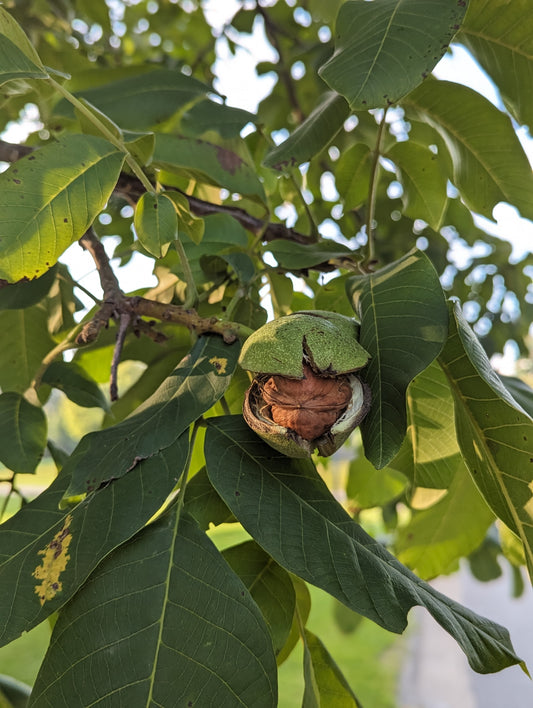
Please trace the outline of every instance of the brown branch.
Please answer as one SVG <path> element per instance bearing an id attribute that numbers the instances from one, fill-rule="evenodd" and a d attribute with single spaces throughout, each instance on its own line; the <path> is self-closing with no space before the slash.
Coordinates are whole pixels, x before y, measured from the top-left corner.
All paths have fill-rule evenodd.
<path id="1" fill-rule="evenodd" d="M 118 398 L 118 385 L 117 381 L 118 377 L 118 365 L 120 361 L 127 331 L 131 323 L 132 316 L 128 313 L 122 313 L 120 314 L 118 331 L 111 365 L 110 386 L 110 400 L 115 402 Z"/>
<path id="2" fill-rule="evenodd" d="M 281 223 L 275 222 L 266 222 L 249 214 L 241 208 L 224 205 L 219 205 L 213 204 L 183 193 L 188 200 L 191 212 L 198 216 L 205 216 L 216 213 L 225 213 L 231 216 L 249 231 L 255 235 L 261 235 L 262 242 L 269 242 L 279 239 L 288 240 L 305 245 L 316 243 L 317 239 L 314 236 L 303 234 Z"/>
<path id="3" fill-rule="evenodd" d="M 92 256 L 99 274 L 100 282 L 102 287 L 104 303 L 107 299 L 112 299 L 122 294 L 119 283 L 112 268 L 111 268 L 108 257 L 102 244 L 91 227 L 81 238 L 79 241 L 80 246 Z"/>
<path id="4" fill-rule="evenodd" d="M 198 335 L 213 333 L 221 335 L 226 343 L 231 344 L 241 336 L 248 336 L 252 330 L 241 324 L 223 320 L 213 317 L 206 318 L 202 317 L 193 309 L 162 303 L 136 296 L 126 298 L 132 309 L 137 315 L 151 317 L 166 322 L 170 322 L 183 325 L 193 332 Z"/>
<path id="5" fill-rule="evenodd" d="M 15 162 L 19 159 L 27 155 L 33 151 L 32 147 L 10 143 L 2 140 L 0 140 L 0 161 L 10 163 Z"/>
<path id="6" fill-rule="evenodd" d="M 266 243 L 279 239 L 291 241 L 305 245 L 316 243 L 318 239 L 314 236 L 301 233 L 279 222 L 269 222 L 251 215 L 243 209 L 229 205 L 215 204 L 188 194 L 177 188 L 172 188 L 187 198 L 190 210 L 194 215 L 201 217 L 217 214 L 227 214 L 235 219 L 247 230 L 257 236 L 261 235 L 262 241 Z M 128 175 L 122 174 L 114 191 L 127 200 L 134 203 L 138 200 L 144 191 L 139 181 Z"/>
<path id="7" fill-rule="evenodd" d="M 251 215 L 243 209 L 229 205 L 215 204 L 187 194 L 179 189 L 174 188 L 187 198 L 191 212 L 195 215 L 201 217 L 219 213 L 227 214 L 235 219 L 246 229 L 257 236 L 261 235 L 262 241 L 267 242 L 280 239 L 287 240 L 306 245 L 316 243 L 317 239 L 314 235 L 307 235 L 297 231 L 278 222 L 268 222 Z M 119 195 L 127 201 L 134 207 L 136 203 L 145 190 L 140 181 L 131 175 L 122 172 L 113 192 Z M 27 146 L 14 144 L 0 140 L 0 161 L 14 162 L 32 152 L 34 148 Z"/>

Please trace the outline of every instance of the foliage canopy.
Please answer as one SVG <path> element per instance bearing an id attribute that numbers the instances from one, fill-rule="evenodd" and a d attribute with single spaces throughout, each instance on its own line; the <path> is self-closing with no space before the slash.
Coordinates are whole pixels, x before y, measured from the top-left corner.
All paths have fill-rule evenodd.
<path id="1" fill-rule="evenodd" d="M 0 322 L 4 333 L 0 362 L 0 458 L 8 491 L 1 515 L 20 498 L 20 508 L 3 521 L 0 534 L 1 636 L 4 645 L 57 612 L 57 622 L 28 705 L 267 706 L 277 706 L 277 668 L 301 637 L 304 647 L 305 706 L 361 705 L 324 645 L 305 626 L 309 602 L 302 579 L 325 590 L 347 607 L 395 633 L 404 631 L 410 607 L 421 604 L 456 639 L 473 669 L 486 674 L 520 662 L 505 629 L 439 594 L 426 581 L 475 556 L 474 573 L 491 575 L 494 543 L 520 583 L 524 567 L 533 572 L 533 392 L 522 379 L 497 376 L 488 358 L 512 339 L 521 355 L 528 356 L 531 255 L 512 258 L 510 243 L 491 234 L 494 208 L 503 201 L 533 220 L 533 174 L 515 128 L 532 125 L 533 19 L 527 0 L 373 0 L 242 1 L 225 21 L 215 20 L 209 5 L 189 0 L 92 1 L 64 0 L 60 3 L 7 1 L 0 9 L 0 125 L 37 115 L 24 145 L 0 141 L 0 159 L 9 164 L 0 176 Z M 354 318 L 353 333 L 371 357 L 360 374 L 373 398 L 360 428 L 333 458 L 292 459 L 268 446 L 245 424 L 240 410 L 250 378 L 238 363 L 242 342 L 267 321 L 299 311 L 326 311 Z M 231 107 L 219 90 L 217 54 L 237 55 L 263 35 L 271 56 L 254 68 L 270 85 L 255 111 Z M 442 56 L 462 45 L 494 81 L 498 106 L 473 89 L 432 74 Z M 91 256 L 100 276 L 101 292 L 88 293 L 61 257 L 76 240 Z M 45 452 L 59 469 L 55 482 L 27 504 L 18 475 L 38 473 Z M 141 282 L 128 294 L 120 287 L 121 267 L 138 262 L 139 254 L 151 260 L 157 286 Z M 249 538 L 220 552 L 217 530 L 242 525 Z M 77 440 L 64 435 L 58 421 L 64 415 L 83 422 L 88 408 L 102 411 L 78 428 Z M 363 528 L 372 508 L 391 549 Z M 339 468 L 344 474 L 341 491 L 330 487 Z M 92 297 L 92 308 L 84 311 L 81 297 Z"/>

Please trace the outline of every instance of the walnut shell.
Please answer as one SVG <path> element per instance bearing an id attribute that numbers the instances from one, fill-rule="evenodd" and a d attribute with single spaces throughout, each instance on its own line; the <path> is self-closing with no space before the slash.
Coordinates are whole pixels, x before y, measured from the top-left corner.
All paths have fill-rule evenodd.
<path id="1" fill-rule="evenodd" d="M 255 377 L 245 396 L 243 414 L 248 425 L 273 447 L 291 457 L 308 457 L 317 449 L 322 456 L 329 456 L 340 447 L 366 414 L 370 406 L 370 390 L 355 373 L 367 365 L 369 355 L 358 341 L 359 327 L 354 319 L 336 313 L 323 311 L 307 311 L 292 314 L 267 323 L 248 338 L 243 347 L 239 361 L 242 367 L 254 373 Z"/>
<path id="2" fill-rule="evenodd" d="M 323 457 L 331 455 L 344 443 L 351 433 L 360 423 L 370 408 L 370 388 L 354 374 L 337 377 L 321 377 L 309 369 L 310 373 L 303 380 L 291 379 L 280 376 L 257 376 L 244 396 L 243 415 L 248 425 L 269 445 L 290 457 L 310 457 L 316 448 Z"/>

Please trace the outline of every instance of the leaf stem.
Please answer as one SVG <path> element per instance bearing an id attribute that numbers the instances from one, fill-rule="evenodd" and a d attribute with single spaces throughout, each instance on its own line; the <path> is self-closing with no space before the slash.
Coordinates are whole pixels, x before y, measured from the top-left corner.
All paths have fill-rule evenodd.
<path id="1" fill-rule="evenodd" d="M 224 315 L 224 319 L 230 321 L 232 320 L 233 314 L 238 304 L 246 295 L 246 291 L 244 287 L 238 286 L 236 291 L 232 297 L 225 310 Z"/>
<path id="2" fill-rule="evenodd" d="M 193 426 L 190 438 L 187 459 L 178 484 L 180 485 L 176 496 L 177 512 L 178 519 L 183 509 L 185 492 L 195 443 L 198 431 L 200 427 L 203 427 L 203 418 L 201 417 L 196 420 Z"/>
<path id="3" fill-rule="evenodd" d="M 49 351 L 43 359 L 39 368 L 35 374 L 28 390 L 37 390 L 41 384 L 43 375 L 52 362 L 64 352 L 70 349 L 76 349 L 80 346 L 76 341 L 77 336 L 84 326 L 84 323 L 78 323 L 69 333 L 66 338 L 57 344 L 53 349 Z"/>
<path id="4" fill-rule="evenodd" d="M 222 396 L 219 401 L 221 405 L 224 415 L 228 415 L 227 416 L 231 415 L 231 411 L 226 399 L 225 396 Z"/>
<path id="5" fill-rule="evenodd" d="M 367 238 L 367 257 L 358 265 L 363 272 L 372 272 L 376 257 L 375 251 L 374 226 L 374 221 L 377 193 L 377 189 L 379 182 L 379 161 L 381 154 L 381 148 L 386 122 L 386 116 L 388 107 L 385 107 L 382 118 L 379 124 L 371 169 L 368 204 L 368 211 L 366 224 Z"/>
<path id="6" fill-rule="evenodd" d="M 155 191 L 153 186 L 138 163 L 128 150 L 122 140 L 118 139 L 109 129 L 95 114 L 60 83 L 49 77 L 48 81 L 52 84 L 55 89 L 94 125 L 104 137 L 118 149 L 125 154 L 127 164 L 135 175 L 143 185 L 147 192 L 151 192 Z"/>
<path id="7" fill-rule="evenodd" d="M 70 273 L 65 274 L 60 272 L 57 273 L 57 278 L 62 281 L 69 284 L 75 288 L 77 288 L 80 290 L 96 304 L 101 306 L 102 300 L 97 297 L 91 292 L 77 281 L 69 275 Z"/>
<path id="8" fill-rule="evenodd" d="M 309 206 L 306 201 L 303 193 L 291 170 L 288 174 L 291 181 L 293 185 L 296 190 L 302 205 L 307 217 L 311 234 L 317 241 L 319 237 L 319 233 L 317 224 Z"/>
<path id="9" fill-rule="evenodd" d="M 198 301 L 198 294 L 193 274 L 181 240 L 178 238 L 174 240 L 174 245 L 180 259 L 181 265 L 184 271 L 185 281 L 187 285 L 187 293 L 183 307 L 188 308 L 195 307 Z"/>

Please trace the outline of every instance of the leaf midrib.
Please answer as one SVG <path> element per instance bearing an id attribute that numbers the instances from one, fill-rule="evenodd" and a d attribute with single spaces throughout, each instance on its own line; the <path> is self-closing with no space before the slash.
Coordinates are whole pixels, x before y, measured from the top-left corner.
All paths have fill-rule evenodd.
<path id="1" fill-rule="evenodd" d="M 512 517 L 519 532 L 526 554 L 529 559 L 530 568 L 533 568 L 533 550 L 531 547 L 524 531 L 524 523 L 518 515 L 516 509 L 509 496 L 507 488 L 502 478 L 502 475 L 491 451 L 487 445 L 483 444 L 482 446 L 485 451 L 494 477 L 497 481 L 511 516 Z M 483 431 L 466 402 L 466 398 L 463 394 L 456 379 L 452 376 L 446 363 L 439 356 L 439 361 L 447 376 L 455 398 L 461 401 L 463 409 L 477 437 L 478 442 L 483 442 L 486 438 Z M 456 361 L 466 360 L 469 366 L 473 366 L 465 353 L 460 356 Z M 499 397 L 495 395 L 492 400 L 502 401 Z M 459 334 L 455 335 L 459 338 Z"/>
<path id="2" fill-rule="evenodd" d="M 383 47 L 389 35 L 391 26 L 399 9 L 402 0 L 397 0 L 396 6 L 389 19 L 387 26 L 374 57 L 374 58 L 365 78 L 361 85 L 359 90 L 352 102 L 359 99 L 359 97 L 363 92 L 369 82 L 373 72 L 374 67 L 383 49 Z"/>
<path id="3" fill-rule="evenodd" d="M 511 648 L 506 647 L 500 638 L 496 638 L 484 629 L 484 623 L 477 624 L 468 616 L 469 612 L 464 606 L 454 604 L 453 608 L 442 599 L 439 593 L 418 578 L 392 555 L 388 558 L 383 558 L 373 553 L 370 549 L 359 542 L 335 523 L 323 515 L 302 498 L 298 497 L 302 505 L 308 508 L 327 522 L 328 526 L 332 526 L 346 536 L 350 542 L 361 548 L 380 564 L 388 569 L 391 580 L 400 577 L 402 584 L 408 585 L 412 591 L 414 601 L 411 606 L 416 604 L 425 607 L 436 621 L 458 642 L 459 638 L 452 633 L 453 629 L 448 625 L 448 629 L 443 625 L 441 619 L 442 615 L 448 617 L 460 618 L 461 627 L 466 622 L 476 637 L 488 637 L 490 646 L 495 644 L 504 650 L 506 656 L 516 656 Z M 246 448 L 234 437 L 229 432 L 214 425 L 218 433 L 223 435 L 248 458 L 252 459 L 254 463 L 263 466 L 260 460 L 251 455 Z M 472 648 L 476 664 L 478 659 L 483 656 L 473 643 Z M 283 481 L 277 478 L 280 485 L 284 486 L 291 494 L 296 495 Z M 440 611 L 434 614 L 433 605 L 437 605 Z M 461 646 L 465 654 L 470 658 L 466 648 Z M 353 523 L 352 519 L 346 514 L 348 522 Z M 272 475 L 268 468 L 264 468 L 267 474 Z M 373 598 L 369 591 L 369 596 L 373 604 Z M 397 587 L 393 581 L 392 588 Z M 398 568 L 399 564 L 405 572 Z M 431 600 L 423 599 L 422 595 Z M 377 615 L 381 617 L 380 613 L 376 611 Z"/>
<path id="4" fill-rule="evenodd" d="M 64 184 L 60 190 L 55 193 L 50 195 L 47 201 L 42 203 L 42 204 L 38 211 L 34 214 L 30 220 L 24 223 L 24 228 L 13 236 L 17 242 L 20 238 L 33 223 L 38 221 L 43 211 L 48 208 L 51 207 L 52 203 L 64 193 L 67 193 L 70 186 L 79 179 L 84 179 L 88 172 L 98 165 L 102 161 L 107 159 L 113 155 L 120 154 L 120 151 L 113 149 L 104 155 L 100 155 L 85 169 L 75 174 L 68 182 Z M 70 210 L 69 215 L 73 214 Z"/>
<path id="5" fill-rule="evenodd" d="M 475 160 L 483 169 L 490 178 L 501 194 L 507 197 L 507 192 L 505 188 L 505 181 L 498 180 L 498 175 L 492 171 L 486 161 L 482 157 L 457 130 L 449 122 L 443 118 L 442 113 L 436 112 L 433 107 L 429 108 L 427 106 L 421 105 L 411 97 L 407 96 L 404 102 L 410 103 L 421 112 L 430 116 L 437 124 L 435 127 L 439 133 L 442 128 L 450 134 Z"/>
<path id="6" fill-rule="evenodd" d="M 484 33 L 483 30 L 475 30 L 467 26 L 463 27 L 457 38 L 457 42 L 461 42 L 461 36 L 464 35 L 468 38 L 470 36 L 485 41 L 490 45 L 492 44 L 501 47 L 530 61 L 533 61 L 533 55 L 529 54 L 524 50 L 522 50 L 516 45 L 502 41 L 501 37 Z"/>

